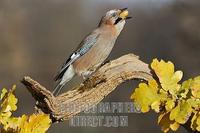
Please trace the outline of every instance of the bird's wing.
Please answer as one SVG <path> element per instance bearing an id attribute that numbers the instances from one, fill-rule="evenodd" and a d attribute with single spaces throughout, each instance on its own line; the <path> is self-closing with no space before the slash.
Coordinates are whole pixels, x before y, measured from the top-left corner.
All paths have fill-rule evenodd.
<path id="1" fill-rule="evenodd" d="M 93 33 L 89 35 L 82 41 L 77 49 L 77 50 L 74 51 L 71 55 L 62 66 L 60 71 L 57 74 L 54 79 L 56 81 L 62 78 L 65 72 L 69 66 L 70 65 L 76 60 L 83 55 L 88 52 L 97 41 L 98 38 L 100 34 L 96 32 L 93 32 Z"/>

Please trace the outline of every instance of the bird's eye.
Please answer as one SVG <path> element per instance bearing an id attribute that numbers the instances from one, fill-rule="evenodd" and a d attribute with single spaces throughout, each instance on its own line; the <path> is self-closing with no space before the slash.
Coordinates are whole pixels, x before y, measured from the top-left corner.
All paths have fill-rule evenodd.
<path id="1" fill-rule="evenodd" d="M 112 17 L 116 17 L 117 15 L 117 13 L 113 13 L 112 16 Z"/>

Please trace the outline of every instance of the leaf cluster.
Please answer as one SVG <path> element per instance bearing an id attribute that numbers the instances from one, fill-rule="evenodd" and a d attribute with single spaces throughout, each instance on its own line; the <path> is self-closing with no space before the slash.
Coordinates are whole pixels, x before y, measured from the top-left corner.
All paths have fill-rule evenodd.
<path id="1" fill-rule="evenodd" d="M 14 110 L 15 112 L 17 108 L 17 106 L 16 105 L 18 101 L 19 100 L 15 97 L 14 92 L 16 88 L 15 84 L 12 89 L 8 91 L 7 89 L 3 88 L 0 97 L 0 125 L 4 128 L 0 129 L 0 132 L 7 133 L 45 133 L 50 126 L 51 122 L 49 115 L 43 113 L 39 114 L 33 114 L 29 116 L 25 115 L 23 115 L 20 117 L 16 117 L 12 116 Z"/>
<path id="2" fill-rule="evenodd" d="M 148 81 L 148 83 L 140 83 L 131 96 L 131 98 L 134 102 L 135 106 L 139 109 L 144 113 L 148 112 L 153 109 L 156 113 L 159 113 L 158 122 L 163 132 L 167 132 L 171 130 L 176 131 L 179 127 L 179 126 L 184 124 L 189 123 L 192 130 L 196 131 L 200 131 L 200 76 L 196 77 L 192 79 L 188 79 L 182 83 L 179 83 L 183 76 L 183 71 L 174 71 L 174 65 L 171 61 L 166 62 L 162 60 L 154 59 L 150 66 L 155 75 L 154 79 Z"/>

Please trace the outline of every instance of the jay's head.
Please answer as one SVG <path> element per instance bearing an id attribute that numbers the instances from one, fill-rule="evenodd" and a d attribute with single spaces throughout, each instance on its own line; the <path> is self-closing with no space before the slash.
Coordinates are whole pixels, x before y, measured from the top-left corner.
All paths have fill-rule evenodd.
<path id="1" fill-rule="evenodd" d="M 127 8 L 122 8 L 124 9 L 116 9 L 108 11 L 104 17 L 102 18 L 100 23 L 99 26 L 104 25 L 108 25 L 113 26 L 120 29 L 121 27 L 121 30 L 124 26 L 126 20 L 132 18 L 128 16 L 128 12 Z"/>

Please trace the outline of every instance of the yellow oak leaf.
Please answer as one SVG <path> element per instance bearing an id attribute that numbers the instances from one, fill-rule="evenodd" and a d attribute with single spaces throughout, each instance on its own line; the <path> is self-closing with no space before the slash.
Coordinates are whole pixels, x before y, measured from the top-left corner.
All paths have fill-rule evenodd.
<path id="1" fill-rule="evenodd" d="M 173 122 L 175 123 L 170 124 L 170 127 L 172 131 L 177 131 L 180 126 L 181 125 L 177 122 Z"/>
<path id="2" fill-rule="evenodd" d="M 192 130 L 194 130 L 195 131 L 198 126 L 196 122 L 197 118 L 199 117 L 199 113 L 197 112 L 196 111 L 192 117 L 191 122 L 190 128 L 191 126 Z"/>
<path id="3" fill-rule="evenodd" d="M 14 94 L 13 94 L 16 88 L 15 84 L 12 89 L 8 91 L 5 89 L 2 90 L 1 97 L 1 103 L 0 107 L 1 105 L 0 116 L 0 124 L 4 125 L 3 126 L 3 128 L 6 132 L 8 129 L 9 128 L 16 128 L 17 124 L 17 118 L 11 117 L 12 113 L 13 110 L 14 112 L 17 108 L 16 103 L 17 105 L 17 99 Z"/>
<path id="4" fill-rule="evenodd" d="M 197 125 L 196 130 L 199 131 L 200 131 L 200 115 L 198 115 L 196 122 Z"/>
<path id="5" fill-rule="evenodd" d="M 190 87 L 193 81 L 192 79 L 189 79 L 183 82 L 179 91 L 179 96 L 180 94 L 181 98 L 186 98 L 188 93 L 190 89 Z"/>
<path id="6" fill-rule="evenodd" d="M 1 104 L 1 112 L 5 112 L 14 111 L 18 108 L 17 107 L 16 105 L 18 100 L 17 99 L 13 93 L 15 91 L 16 87 L 15 84 L 12 89 L 8 92 L 7 92 L 4 90 L 1 96 L 3 96 L 3 98 Z"/>
<path id="7" fill-rule="evenodd" d="M 3 88 L 1 93 L 0 97 L 1 101 L 7 92 L 6 88 Z"/>
<path id="8" fill-rule="evenodd" d="M 159 98 L 158 90 L 158 86 L 155 80 L 150 80 L 149 79 L 148 84 L 144 83 L 140 83 L 138 88 L 136 88 L 134 93 L 132 94 L 131 99 L 133 99 L 134 103 L 136 106 L 137 107 L 141 108 L 141 111 L 144 112 L 148 112 L 150 109 L 151 104 L 155 110 L 158 110 L 159 106 L 160 96 Z"/>
<path id="9" fill-rule="evenodd" d="M 45 133 L 50 126 L 51 122 L 51 118 L 50 120 L 49 115 L 42 113 L 40 114 L 33 114 L 29 117 L 28 117 L 24 115 L 22 116 L 21 120 L 20 124 L 21 123 L 19 127 L 20 127 L 20 131 L 18 132 L 23 133 Z"/>
<path id="10" fill-rule="evenodd" d="M 15 117 L 10 117 L 5 121 L 8 123 L 4 124 L 4 130 L 9 131 L 11 129 L 13 130 L 11 131 L 16 131 L 18 129 L 19 123 L 19 118 Z"/>
<path id="11" fill-rule="evenodd" d="M 174 100 L 173 99 L 169 99 L 169 101 L 168 99 L 165 105 L 165 107 L 166 111 L 170 111 L 174 108 L 175 104 Z"/>
<path id="12" fill-rule="evenodd" d="M 191 84 L 192 95 L 197 98 L 200 98 L 200 76 L 199 76 L 195 78 L 194 78 Z"/>
<path id="13" fill-rule="evenodd" d="M 178 90 L 179 92 L 179 90 L 181 86 L 181 85 L 177 83 L 182 79 L 183 73 L 182 71 L 176 71 L 175 73 L 174 69 L 174 65 L 173 63 L 169 61 L 168 62 L 162 61 L 164 60 L 159 61 L 156 59 L 155 58 L 151 64 L 151 67 L 154 71 L 157 76 L 158 77 L 162 87 L 165 91 L 169 91 L 171 93 L 169 94 L 175 95 Z"/>
<path id="14" fill-rule="evenodd" d="M 193 97 L 188 99 L 187 98 L 187 102 L 196 110 L 199 110 L 200 108 L 200 99 L 197 99 Z"/>
<path id="15" fill-rule="evenodd" d="M 165 133 L 169 132 L 170 130 L 170 129 L 174 131 L 176 131 L 179 127 L 181 125 L 173 120 L 170 120 L 169 117 L 170 113 L 169 112 L 165 113 L 167 112 L 163 112 L 159 115 L 158 119 L 158 123 L 161 127 L 161 130 Z"/>
<path id="16" fill-rule="evenodd" d="M 192 112 L 192 108 L 190 104 L 186 101 L 184 101 L 180 102 L 174 109 L 173 108 L 170 114 L 170 120 L 174 120 L 179 123 L 181 124 L 185 124 L 189 118 Z"/>
<path id="17" fill-rule="evenodd" d="M 158 101 L 153 102 L 151 105 L 151 110 L 152 108 L 155 112 L 159 113 L 160 111 L 160 106 L 161 102 L 157 100 Z"/>

